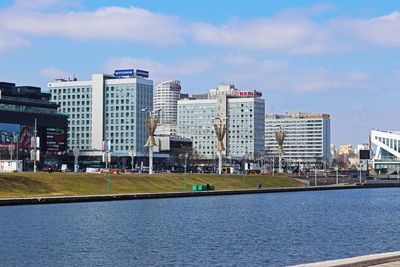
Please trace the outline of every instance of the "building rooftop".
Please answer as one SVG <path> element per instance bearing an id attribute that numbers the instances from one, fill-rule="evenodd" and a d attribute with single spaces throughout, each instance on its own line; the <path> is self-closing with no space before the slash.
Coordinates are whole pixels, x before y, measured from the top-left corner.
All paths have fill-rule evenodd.
<path id="1" fill-rule="evenodd" d="M 269 119 L 300 119 L 319 118 L 326 119 L 330 118 L 330 115 L 328 114 L 316 114 L 301 112 L 290 112 L 292 113 L 278 114 L 266 114 L 266 118 Z"/>

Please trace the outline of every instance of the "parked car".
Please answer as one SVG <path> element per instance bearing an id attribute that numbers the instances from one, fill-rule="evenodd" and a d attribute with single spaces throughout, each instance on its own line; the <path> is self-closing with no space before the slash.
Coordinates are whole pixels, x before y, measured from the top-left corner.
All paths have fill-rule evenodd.
<path id="1" fill-rule="evenodd" d="M 50 173 L 54 171 L 54 168 L 51 166 L 44 166 L 43 171 L 45 172 L 49 172 Z"/>

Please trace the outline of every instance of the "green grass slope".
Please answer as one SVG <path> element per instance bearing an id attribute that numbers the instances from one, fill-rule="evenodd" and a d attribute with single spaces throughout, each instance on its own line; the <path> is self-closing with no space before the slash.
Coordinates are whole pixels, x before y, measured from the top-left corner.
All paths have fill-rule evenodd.
<path id="1" fill-rule="evenodd" d="M 0 198 L 15 197 L 47 196 L 62 195 L 81 195 L 104 194 L 108 193 L 108 175 L 80 173 L 49 173 L 40 172 L 36 173 L 0 173 Z M 158 173 L 153 175 L 143 174 L 123 174 L 119 175 L 115 174 L 110 174 L 110 193 L 118 194 L 125 193 L 173 192 L 184 192 L 184 174 L 170 174 Z M 191 174 L 187 173 L 187 191 L 191 191 L 191 186 L 195 184 L 214 184 L 217 190 L 248 189 L 253 189 L 257 188 L 258 182 L 261 181 L 263 188 L 278 187 L 303 186 L 301 182 L 286 176 L 246 175 L 226 175 L 204 174 Z"/>

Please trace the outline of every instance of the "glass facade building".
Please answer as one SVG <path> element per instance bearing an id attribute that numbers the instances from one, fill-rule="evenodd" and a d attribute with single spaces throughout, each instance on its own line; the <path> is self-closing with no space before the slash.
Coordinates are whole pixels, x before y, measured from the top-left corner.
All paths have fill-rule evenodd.
<path id="1" fill-rule="evenodd" d="M 111 75 L 98 74 L 94 74 L 90 81 L 60 80 L 47 84 L 52 96 L 52 101 L 59 105 L 59 111 L 68 116 L 69 128 L 68 143 L 71 148 L 78 146 L 84 155 L 89 155 L 100 156 L 102 151 L 103 141 L 110 140 L 112 156 L 143 156 L 147 150 L 144 146 L 147 135 L 144 123 L 144 119 L 147 114 L 141 110 L 146 109 L 152 109 L 153 103 L 153 81 L 140 77 L 115 77 Z"/>
<path id="2" fill-rule="evenodd" d="M 50 94 L 41 92 L 41 88 L 32 86 L 15 86 L 15 83 L 0 82 L 0 159 L 20 159 L 29 162 L 31 157 L 31 138 L 35 136 L 35 120 L 36 122 L 36 136 L 40 138 L 40 158 L 49 158 L 55 156 L 64 155 L 66 151 L 67 116 L 57 113 L 58 104 L 50 102 Z"/>

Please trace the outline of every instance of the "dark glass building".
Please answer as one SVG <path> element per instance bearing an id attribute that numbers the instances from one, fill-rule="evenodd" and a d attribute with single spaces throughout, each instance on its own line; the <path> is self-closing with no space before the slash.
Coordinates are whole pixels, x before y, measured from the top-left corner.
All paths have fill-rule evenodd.
<path id="1" fill-rule="evenodd" d="M 0 159 L 17 159 L 24 160 L 25 165 L 29 167 L 31 146 L 31 138 L 35 136 L 34 128 L 36 120 L 36 136 L 40 137 L 41 166 L 46 165 L 46 161 L 53 161 L 66 153 L 67 115 L 57 114 L 58 103 L 50 102 L 50 94 L 41 92 L 41 88 L 30 86 L 17 86 L 13 83 L 4 82 L 0 82 Z"/>

